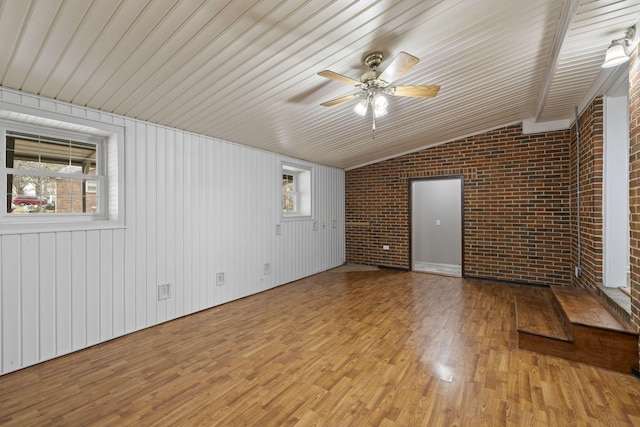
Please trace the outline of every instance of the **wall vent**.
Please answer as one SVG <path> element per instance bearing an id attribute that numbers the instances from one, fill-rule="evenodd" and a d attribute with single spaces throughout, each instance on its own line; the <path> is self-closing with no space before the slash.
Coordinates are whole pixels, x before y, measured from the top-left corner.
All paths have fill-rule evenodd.
<path id="1" fill-rule="evenodd" d="M 164 300 L 170 298 L 171 294 L 170 289 L 170 284 L 162 284 L 158 285 L 158 300 Z"/>

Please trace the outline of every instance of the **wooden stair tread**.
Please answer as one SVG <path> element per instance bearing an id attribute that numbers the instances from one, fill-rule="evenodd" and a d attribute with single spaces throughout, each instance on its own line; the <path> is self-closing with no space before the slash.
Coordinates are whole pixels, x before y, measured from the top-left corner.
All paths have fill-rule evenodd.
<path id="1" fill-rule="evenodd" d="M 527 293 L 515 296 L 516 319 L 518 332 L 524 332 L 547 337 L 568 341 L 572 339 L 570 331 L 557 311 L 553 293 L 547 288 L 539 288 Z"/>
<path id="2" fill-rule="evenodd" d="M 561 308 L 564 312 L 571 323 L 592 327 L 633 334 L 638 334 L 634 330 L 621 322 L 601 303 L 588 291 L 581 288 L 570 286 L 550 286 L 551 290 Z"/>

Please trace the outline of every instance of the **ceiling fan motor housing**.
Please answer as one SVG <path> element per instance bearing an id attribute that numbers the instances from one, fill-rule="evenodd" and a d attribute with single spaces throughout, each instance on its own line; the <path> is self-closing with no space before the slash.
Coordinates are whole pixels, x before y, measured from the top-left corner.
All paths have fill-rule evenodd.
<path id="1" fill-rule="evenodd" d="M 380 52 L 375 52 L 368 54 L 364 59 L 364 63 L 370 68 L 375 71 L 378 66 L 379 66 L 383 59 L 383 54 Z"/>

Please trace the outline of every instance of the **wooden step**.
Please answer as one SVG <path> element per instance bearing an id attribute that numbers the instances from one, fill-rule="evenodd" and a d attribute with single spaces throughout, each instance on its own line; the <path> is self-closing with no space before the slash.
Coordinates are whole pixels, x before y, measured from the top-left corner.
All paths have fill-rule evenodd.
<path id="1" fill-rule="evenodd" d="M 519 348 L 525 349 L 568 359 L 630 374 L 632 367 L 638 367 L 638 333 L 614 315 L 588 290 L 572 287 L 553 286 L 548 289 L 540 288 L 522 295 L 516 295 L 516 313 Z"/>
<path id="2" fill-rule="evenodd" d="M 549 288 L 530 289 L 536 292 L 530 292 L 525 295 L 515 295 L 515 301 L 517 330 L 528 333 L 561 340 L 566 341 L 572 341 L 571 329 L 560 315 L 558 306 L 553 293 Z"/>
<path id="3" fill-rule="evenodd" d="M 569 322 L 586 326 L 598 327 L 615 331 L 634 333 L 633 328 L 625 324 L 619 317 L 615 315 L 605 306 L 588 290 L 572 286 L 551 286 L 550 288 L 556 299 L 568 318 Z"/>

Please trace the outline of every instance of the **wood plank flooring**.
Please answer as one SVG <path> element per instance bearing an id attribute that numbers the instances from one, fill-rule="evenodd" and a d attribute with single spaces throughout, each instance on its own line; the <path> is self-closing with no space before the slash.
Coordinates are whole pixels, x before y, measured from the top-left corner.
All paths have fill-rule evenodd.
<path id="1" fill-rule="evenodd" d="M 0 424 L 15 426 L 57 425 L 66 426 L 108 425 L 335 426 L 495 426 L 554 425 L 617 426 L 640 425 L 640 382 L 631 376 L 516 348 L 514 297 L 525 298 L 538 289 L 424 274 L 382 270 L 367 272 L 337 273 L 328 272 L 129 335 L 76 353 L 0 377 Z"/>

